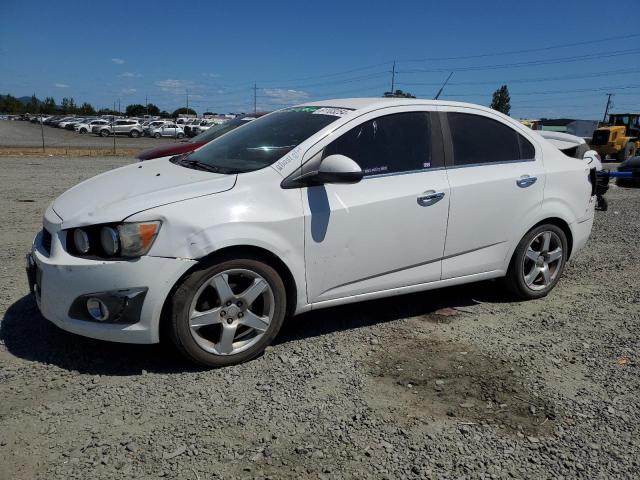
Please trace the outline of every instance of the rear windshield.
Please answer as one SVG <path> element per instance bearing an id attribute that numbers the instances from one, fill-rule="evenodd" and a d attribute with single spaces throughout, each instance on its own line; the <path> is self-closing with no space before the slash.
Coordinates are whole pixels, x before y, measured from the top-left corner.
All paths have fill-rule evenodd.
<path id="1" fill-rule="evenodd" d="M 225 173 L 254 171 L 271 165 L 309 137 L 335 121 L 341 116 L 348 112 L 343 108 L 315 107 L 295 107 L 279 111 L 249 122 L 243 128 L 235 129 L 207 144 L 200 149 L 190 154 L 188 160 L 206 164 L 210 167 L 214 167 Z"/>

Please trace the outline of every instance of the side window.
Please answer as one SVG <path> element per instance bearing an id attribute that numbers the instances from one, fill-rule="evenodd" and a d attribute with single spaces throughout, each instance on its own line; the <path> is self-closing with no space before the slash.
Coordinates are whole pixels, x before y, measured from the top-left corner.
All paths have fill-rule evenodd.
<path id="1" fill-rule="evenodd" d="M 358 163 L 366 176 L 379 174 L 405 172 L 422 170 L 431 168 L 432 164 L 431 151 L 431 125 L 429 112 L 408 112 L 382 116 L 358 125 L 325 147 L 323 157 L 334 154 L 341 154 L 349 157 Z"/>
<path id="2" fill-rule="evenodd" d="M 454 165 L 458 166 L 519 160 L 530 160 L 535 158 L 535 149 L 529 141 L 509 126 L 487 117 L 473 114 L 451 112 L 447 114 L 453 147 Z"/>

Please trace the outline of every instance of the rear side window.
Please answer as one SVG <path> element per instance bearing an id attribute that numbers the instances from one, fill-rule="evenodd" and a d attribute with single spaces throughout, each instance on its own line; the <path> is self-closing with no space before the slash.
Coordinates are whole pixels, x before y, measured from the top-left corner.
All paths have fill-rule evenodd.
<path id="1" fill-rule="evenodd" d="M 431 168 L 432 164 L 431 151 L 431 124 L 429 112 L 409 112 L 388 115 L 364 122 L 341 136 L 325 148 L 323 157 L 335 154 L 342 154 L 352 159 L 359 164 L 365 176 L 423 170 Z"/>
<path id="2" fill-rule="evenodd" d="M 510 161 L 527 160 L 533 160 L 535 156 L 535 149 L 529 141 L 509 126 L 490 118 L 472 114 L 451 112 L 447 114 L 453 147 L 454 165 L 458 166 Z"/>

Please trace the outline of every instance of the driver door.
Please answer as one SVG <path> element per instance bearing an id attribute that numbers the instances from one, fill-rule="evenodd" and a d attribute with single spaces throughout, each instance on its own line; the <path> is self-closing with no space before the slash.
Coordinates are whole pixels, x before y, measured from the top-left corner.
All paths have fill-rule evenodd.
<path id="1" fill-rule="evenodd" d="M 308 299 L 313 303 L 416 285 L 440 280 L 449 204 L 449 187 L 444 162 L 439 121 L 431 112 L 413 107 L 397 107 L 371 113 L 338 129 L 323 146 L 320 155 L 343 154 L 356 161 L 364 172 L 364 178 L 357 184 L 327 184 L 303 188 L 305 224 L 305 256 Z"/>

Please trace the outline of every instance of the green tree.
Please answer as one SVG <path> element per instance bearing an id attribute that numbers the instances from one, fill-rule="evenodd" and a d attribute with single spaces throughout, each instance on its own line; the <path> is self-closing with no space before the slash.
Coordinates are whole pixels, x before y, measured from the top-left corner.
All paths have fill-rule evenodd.
<path id="1" fill-rule="evenodd" d="M 146 108 L 144 105 L 138 104 L 132 104 L 126 106 L 125 113 L 128 116 L 133 117 L 137 117 L 142 116 L 146 114 Z"/>
<path id="2" fill-rule="evenodd" d="M 83 104 L 77 110 L 79 114 L 84 115 L 94 115 L 96 112 L 93 106 L 87 102 L 83 102 Z"/>
<path id="3" fill-rule="evenodd" d="M 56 112 L 57 106 L 54 98 L 52 97 L 46 97 L 42 105 L 42 109 L 43 113 L 49 114 L 53 114 Z"/>
<path id="4" fill-rule="evenodd" d="M 206 111 L 208 112 L 204 112 L 203 115 L 203 116 L 210 115 L 217 115 L 217 113 L 216 112 L 212 112 Z"/>
<path id="5" fill-rule="evenodd" d="M 31 97 L 30 101 L 25 105 L 25 111 L 28 113 L 35 114 L 40 112 L 40 103 L 41 103 L 34 94 Z"/>
<path id="6" fill-rule="evenodd" d="M 160 111 L 159 107 L 154 104 L 150 103 L 148 103 L 147 106 L 147 112 L 145 112 L 149 115 L 156 116 L 160 115 Z"/>
<path id="7" fill-rule="evenodd" d="M 390 91 L 384 92 L 383 96 L 385 97 L 392 98 L 416 98 L 416 97 L 408 92 L 404 92 L 403 90 L 399 89 L 398 89 L 393 92 Z"/>
<path id="8" fill-rule="evenodd" d="M 75 102 L 73 98 L 74 97 L 64 97 L 62 100 L 61 107 L 62 113 L 67 114 L 72 114 L 76 113 L 77 109 Z"/>
<path id="9" fill-rule="evenodd" d="M 491 108 L 507 115 L 511 114 L 510 113 L 510 97 L 508 89 L 506 85 L 503 85 L 493 93 L 493 98 L 490 107 Z"/>
<path id="10" fill-rule="evenodd" d="M 197 115 L 196 111 L 190 108 L 183 107 L 174 111 L 172 115 L 171 116 L 175 118 L 179 116 L 180 115 Z"/>
<path id="11" fill-rule="evenodd" d="M 11 114 L 16 114 L 23 113 L 26 107 L 15 97 L 9 94 L 4 96 L 0 96 L 0 112 Z"/>
<path id="12" fill-rule="evenodd" d="M 171 116 L 172 115 L 168 112 L 164 110 L 163 110 L 158 113 L 158 115 L 162 118 L 170 118 Z"/>

